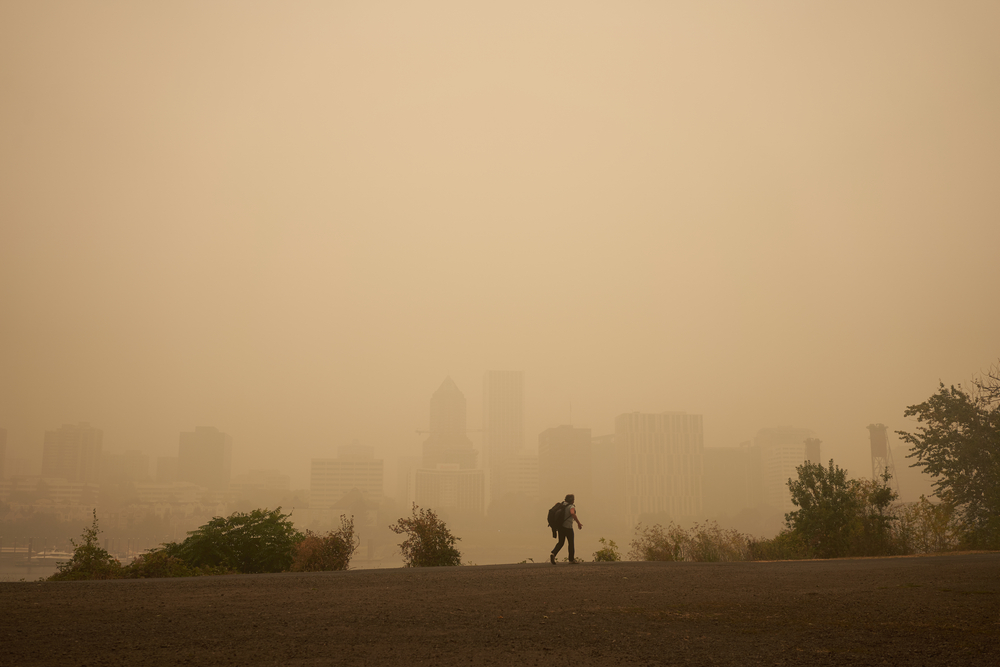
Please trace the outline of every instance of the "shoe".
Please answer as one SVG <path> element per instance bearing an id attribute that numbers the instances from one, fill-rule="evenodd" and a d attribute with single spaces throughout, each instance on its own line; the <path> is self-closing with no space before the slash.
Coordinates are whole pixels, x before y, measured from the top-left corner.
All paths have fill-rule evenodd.
<path id="1" fill-rule="evenodd" d="M 572 564 L 577 564 L 578 562 L 577 560 L 573 559 L 569 559 L 569 563 Z"/>
<path id="2" fill-rule="evenodd" d="M 550 558 L 549 559 L 551 564 L 555 565 L 556 563 L 556 558 L 554 554 L 550 554 Z"/>

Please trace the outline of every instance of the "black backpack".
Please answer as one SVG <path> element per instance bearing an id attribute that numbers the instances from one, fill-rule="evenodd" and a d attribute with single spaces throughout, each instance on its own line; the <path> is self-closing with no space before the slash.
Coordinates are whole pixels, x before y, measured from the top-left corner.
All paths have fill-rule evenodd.
<path id="1" fill-rule="evenodd" d="M 558 502 L 553 507 L 548 510 L 547 519 L 547 524 L 552 530 L 553 537 L 557 537 L 557 529 L 561 527 L 565 519 L 565 511 L 567 506 L 565 502 Z"/>

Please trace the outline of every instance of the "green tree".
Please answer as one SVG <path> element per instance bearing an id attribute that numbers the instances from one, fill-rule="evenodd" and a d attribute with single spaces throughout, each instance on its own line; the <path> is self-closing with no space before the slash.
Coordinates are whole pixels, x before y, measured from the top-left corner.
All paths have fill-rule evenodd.
<path id="1" fill-rule="evenodd" d="M 898 520 L 897 514 L 892 511 L 892 505 L 898 498 L 898 493 L 890 486 L 891 474 L 886 470 L 879 480 L 864 479 L 860 480 L 852 480 L 852 485 L 858 497 L 858 515 L 851 537 L 850 555 L 859 556 L 876 556 L 897 554 L 900 550 L 893 540 L 894 523 Z"/>
<path id="2" fill-rule="evenodd" d="M 104 549 L 100 547 L 98 537 L 100 533 L 95 508 L 91 526 L 83 530 L 80 543 L 70 539 L 75 549 L 71 560 L 58 564 L 58 571 L 49 577 L 48 581 L 61 581 L 103 579 L 115 579 L 123 577 L 123 569 L 120 563 Z"/>
<path id="3" fill-rule="evenodd" d="M 796 468 L 798 479 L 788 481 L 792 502 L 799 509 L 787 514 L 785 518 L 790 530 L 802 539 L 813 554 L 821 558 L 831 558 L 846 555 L 850 541 L 851 523 L 858 511 L 857 496 L 853 491 L 847 477 L 847 471 L 835 465 L 831 458 L 828 469 L 821 464 L 808 462 Z"/>
<path id="4" fill-rule="evenodd" d="M 345 515 L 341 515 L 341 527 L 336 531 L 330 531 L 325 535 L 318 535 L 307 529 L 304 538 L 295 546 L 291 571 L 300 572 L 346 570 L 354 553 L 360 544 L 360 539 L 355 536 L 353 516 L 349 520 Z"/>
<path id="5" fill-rule="evenodd" d="M 405 565 L 410 567 L 457 566 L 461 564 L 461 555 L 454 544 L 461 539 L 453 536 L 443 521 L 439 519 L 433 510 L 420 508 L 414 503 L 412 507 L 412 517 L 402 518 L 388 528 L 398 535 L 406 535 L 406 539 L 399 545 Z"/>
<path id="6" fill-rule="evenodd" d="M 163 545 L 166 554 L 185 561 L 189 566 L 197 568 L 222 568 L 244 573 L 282 572 L 289 569 L 293 560 L 293 548 L 304 537 L 289 520 L 290 514 L 282 514 L 280 507 L 273 510 L 257 509 L 250 512 L 236 512 L 227 517 L 216 517 L 189 534 L 183 542 Z"/>
<path id="7" fill-rule="evenodd" d="M 956 509 L 963 529 L 966 544 L 973 547 L 1000 548 L 1000 373 L 995 369 L 973 381 L 973 390 L 966 391 L 961 385 L 946 387 L 941 382 L 938 392 L 922 403 L 908 406 L 903 416 L 916 418 L 919 424 L 915 432 L 897 431 L 902 440 L 910 444 L 913 450 L 908 457 L 917 459 L 911 467 L 921 467 L 935 478 L 935 494 Z"/>
<path id="8" fill-rule="evenodd" d="M 897 494 L 888 484 L 891 477 L 887 472 L 880 481 L 848 480 L 847 471 L 830 461 L 828 467 L 808 462 L 796 468 L 798 479 L 788 481 L 792 501 L 799 509 L 786 514 L 786 522 L 791 532 L 800 539 L 812 555 L 821 558 L 885 555 L 892 552 L 892 523 L 894 519 L 889 509 Z"/>

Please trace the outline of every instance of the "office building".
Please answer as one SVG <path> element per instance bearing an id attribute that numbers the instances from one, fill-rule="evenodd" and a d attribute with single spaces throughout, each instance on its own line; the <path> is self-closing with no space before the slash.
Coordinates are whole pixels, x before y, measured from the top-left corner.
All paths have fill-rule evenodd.
<path id="1" fill-rule="evenodd" d="M 422 508 L 431 509 L 449 518 L 469 517 L 479 517 L 483 515 L 485 491 L 484 474 L 481 469 L 463 469 L 455 464 L 439 464 L 435 469 L 419 469 L 415 471 L 415 503 Z"/>
<path id="2" fill-rule="evenodd" d="M 396 484 L 394 497 L 397 502 L 402 503 L 405 507 L 409 508 L 416 498 L 415 491 L 415 472 L 422 467 L 422 456 L 401 456 L 396 458 Z"/>
<path id="3" fill-rule="evenodd" d="M 466 399 L 450 377 L 447 377 L 433 394 L 430 403 L 430 428 L 428 437 L 423 444 L 423 469 L 433 469 L 440 465 L 456 465 L 461 469 L 471 469 L 476 467 L 477 452 L 473 448 L 473 443 L 467 434 Z"/>
<path id="4" fill-rule="evenodd" d="M 489 476 L 489 502 L 514 492 L 517 485 L 515 478 L 516 458 L 522 451 L 524 443 L 524 396 L 522 371 L 487 371 L 484 376 L 483 393 L 483 425 L 485 465 Z"/>
<path id="5" fill-rule="evenodd" d="M 93 483 L 98 482 L 103 432 L 87 423 L 82 423 L 75 425 L 65 425 L 55 431 L 46 431 L 43 439 L 42 477 L 63 479 L 70 482 Z"/>
<path id="6" fill-rule="evenodd" d="M 535 454 L 531 454 L 522 451 L 513 457 L 512 466 L 511 485 L 512 493 L 521 498 L 529 500 L 537 500 L 539 491 L 539 457 Z"/>
<path id="7" fill-rule="evenodd" d="M 211 491 L 222 492 L 228 490 L 231 474 L 232 438 L 214 427 L 199 426 L 192 432 L 181 432 L 177 461 L 177 481 L 195 484 Z"/>
<path id="8" fill-rule="evenodd" d="M 774 510 L 784 513 L 797 509 L 792 502 L 788 484 L 789 479 L 795 480 L 798 476 L 796 468 L 807 460 L 806 441 L 812 438 L 813 433 L 810 429 L 790 427 L 762 428 L 754 438 L 754 447 L 759 451 L 763 504 Z M 818 442 L 810 445 L 810 455 L 819 457 Z"/>
<path id="9" fill-rule="evenodd" d="M 625 470 L 624 475 L 626 502 L 625 514 L 629 526 L 635 526 L 643 515 L 655 514 L 664 515 L 680 523 L 700 516 L 702 511 L 703 443 L 702 416 L 676 412 L 656 414 L 633 413 L 618 415 L 615 424 L 615 444 L 625 454 Z"/>
<path id="10" fill-rule="evenodd" d="M 823 465 L 821 450 L 822 441 L 817 438 L 808 438 L 804 441 L 805 449 L 805 460 L 814 464 L 818 464 Z"/>
<path id="11" fill-rule="evenodd" d="M 366 504 L 377 507 L 383 500 L 384 464 L 383 460 L 374 458 L 374 447 L 355 444 L 338 447 L 338 458 L 312 459 L 310 478 L 310 504 L 313 509 L 334 508 L 350 492 L 355 489 L 359 491 Z"/>
<path id="12" fill-rule="evenodd" d="M 454 517 L 460 515 L 471 517 L 481 516 L 484 508 L 485 478 L 483 470 L 475 468 L 477 453 L 467 435 L 466 404 L 465 396 L 448 376 L 430 399 L 430 433 L 423 445 L 423 455 L 420 468 L 413 471 L 413 500 L 419 506 Z"/>
<path id="13" fill-rule="evenodd" d="M 6 449 L 7 433 L 6 429 L 0 428 L 0 482 L 2 482 L 5 478 Z"/>
<path id="14" fill-rule="evenodd" d="M 86 505 L 95 506 L 101 486 L 95 482 L 72 481 L 62 478 L 17 475 L 5 482 L 0 482 L 0 499 L 8 500 L 13 503 L 34 504 L 41 502 L 51 506 L 58 505 Z"/>

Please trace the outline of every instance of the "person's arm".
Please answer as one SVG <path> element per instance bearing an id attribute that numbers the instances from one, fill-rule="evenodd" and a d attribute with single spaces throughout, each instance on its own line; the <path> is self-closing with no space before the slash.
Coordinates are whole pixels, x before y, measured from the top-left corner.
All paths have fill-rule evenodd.
<path id="1" fill-rule="evenodd" d="M 571 507 L 570 510 L 571 517 L 577 524 L 580 529 L 584 528 L 581 522 L 580 522 L 576 512 L 575 507 Z"/>

